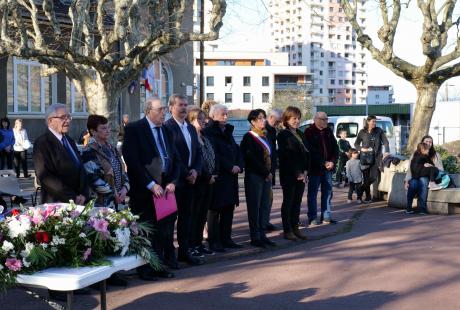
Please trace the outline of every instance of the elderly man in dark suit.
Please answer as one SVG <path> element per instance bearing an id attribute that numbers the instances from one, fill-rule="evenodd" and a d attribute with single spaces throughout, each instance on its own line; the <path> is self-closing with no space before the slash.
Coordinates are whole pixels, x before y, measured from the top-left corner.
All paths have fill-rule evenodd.
<path id="1" fill-rule="evenodd" d="M 178 259 L 193 265 L 199 265 L 204 263 L 204 258 L 203 254 L 191 248 L 192 228 L 191 218 L 196 218 L 193 213 L 193 194 L 195 187 L 194 185 L 199 172 L 202 167 L 201 151 L 195 127 L 190 124 L 186 121 L 187 111 L 187 99 L 181 95 L 173 94 L 169 99 L 169 108 L 172 116 L 165 124 L 172 134 L 174 144 L 177 148 L 179 160 L 178 164 L 180 168 L 180 178 L 179 185 L 177 189 L 178 216 L 177 229 L 177 237 L 179 246 Z"/>
<path id="2" fill-rule="evenodd" d="M 176 151 L 169 130 L 163 124 L 165 117 L 166 107 L 162 105 L 161 100 L 157 98 L 150 98 L 145 102 L 144 111 L 145 117 L 140 120 L 130 123 L 125 128 L 125 137 L 122 150 L 130 182 L 130 207 L 134 213 L 140 215 L 140 219 L 153 224 L 155 229 L 151 240 L 154 250 L 164 264 L 174 269 L 178 268 L 173 242 L 174 230 L 174 225 L 177 213 L 172 214 L 158 221 L 155 214 L 153 196 L 160 197 L 167 192 L 174 194 L 179 175 L 176 156 Z M 150 266 L 146 265 L 138 268 L 138 275 L 145 280 L 155 280 L 157 276 L 165 278 L 171 278 L 175 276 L 165 268 L 157 273 Z"/>
<path id="3" fill-rule="evenodd" d="M 46 120 L 48 127 L 47 131 L 41 136 L 35 140 L 33 152 L 33 158 L 36 174 L 40 182 L 42 189 L 42 203 L 57 202 L 68 202 L 73 199 L 76 204 L 84 204 L 89 196 L 89 188 L 79 152 L 74 141 L 67 134 L 69 131 L 72 118 L 65 104 L 53 104 L 48 107 Z"/>

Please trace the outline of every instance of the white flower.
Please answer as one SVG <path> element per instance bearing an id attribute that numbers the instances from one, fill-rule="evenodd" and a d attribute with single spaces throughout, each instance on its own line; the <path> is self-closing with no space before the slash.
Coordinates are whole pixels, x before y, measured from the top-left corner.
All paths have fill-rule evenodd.
<path id="1" fill-rule="evenodd" d="M 86 238 L 86 234 L 82 232 L 82 233 L 79 234 L 79 237 L 82 238 Z"/>
<path id="2" fill-rule="evenodd" d="M 8 234 L 11 238 L 15 238 L 19 236 L 24 236 L 26 235 L 28 230 L 31 228 L 31 224 L 30 219 L 26 216 L 20 216 L 20 219 L 12 218 L 8 223 L 8 230 L 9 230 Z"/>
<path id="3" fill-rule="evenodd" d="M 120 255 L 123 256 L 125 255 L 129 248 L 130 242 L 130 229 L 128 228 L 117 228 L 115 231 L 116 238 L 117 240 L 116 249 L 117 251 L 119 247 L 122 247 L 122 251 L 121 251 Z"/>
<path id="4" fill-rule="evenodd" d="M 44 249 L 48 248 L 48 244 L 46 243 L 42 243 L 39 245 L 41 245 L 43 249 Z"/>
<path id="5" fill-rule="evenodd" d="M 30 267 L 31 263 L 24 257 L 22 261 L 23 262 L 23 266 L 27 268 Z"/>
<path id="6" fill-rule="evenodd" d="M 20 252 L 20 254 L 23 258 L 27 258 L 30 254 L 30 253 L 34 247 L 34 244 L 29 242 L 28 241 L 25 245 L 25 249 L 24 250 Z"/>
<path id="7" fill-rule="evenodd" d="M 4 268 L 2 264 L 0 264 L 0 270 L 3 270 Z"/>
<path id="8" fill-rule="evenodd" d="M 6 240 L 3 242 L 2 249 L 3 250 L 7 253 L 11 250 L 14 249 L 14 245 L 8 241 Z"/>
<path id="9" fill-rule="evenodd" d="M 61 244 L 64 245 L 65 243 L 65 238 L 61 238 L 58 236 L 53 236 L 52 240 L 50 244 L 56 246 Z"/>

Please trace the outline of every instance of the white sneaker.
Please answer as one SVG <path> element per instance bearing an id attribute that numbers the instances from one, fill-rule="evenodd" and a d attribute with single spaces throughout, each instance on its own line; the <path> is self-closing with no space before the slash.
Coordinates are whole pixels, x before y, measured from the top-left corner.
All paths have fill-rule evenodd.
<path id="1" fill-rule="evenodd" d="M 437 184 L 433 182 L 430 182 L 429 186 L 429 190 L 435 191 L 438 190 L 442 189 L 441 186 L 440 186 Z"/>

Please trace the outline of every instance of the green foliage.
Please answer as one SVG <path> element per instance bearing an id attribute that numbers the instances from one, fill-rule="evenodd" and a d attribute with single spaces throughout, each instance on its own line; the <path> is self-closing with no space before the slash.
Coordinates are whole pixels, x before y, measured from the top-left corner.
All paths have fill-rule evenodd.
<path id="1" fill-rule="evenodd" d="M 451 155 L 447 150 L 440 146 L 435 146 L 435 149 L 441 158 L 444 167 L 444 171 L 445 171 L 450 174 L 460 173 L 460 167 L 455 156 Z"/>

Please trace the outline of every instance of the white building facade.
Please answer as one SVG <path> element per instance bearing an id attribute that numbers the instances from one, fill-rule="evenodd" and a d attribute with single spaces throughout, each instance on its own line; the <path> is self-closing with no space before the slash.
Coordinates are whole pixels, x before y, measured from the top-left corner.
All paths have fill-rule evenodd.
<path id="1" fill-rule="evenodd" d="M 367 103 L 371 105 L 378 104 L 391 104 L 395 102 L 395 100 L 393 96 L 394 94 L 393 87 L 390 85 L 383 85 L 381 86 L 368 86 L 368 88 Z"/>
<path id="2" fill-rule="evenodd" d="M 345 104 L 365 104 L 367 95 L 367 54 L 364 49 L 356 40 L 356 36 L 343 11 L 338 0 L 271 0 L 269 4 L 271 19 L 271 36 L 273 44 L 272 52 L 287 52 L 289 56 L 289 66 L 308 66 L 313 78 L 313 102 L 318 105 Z M 359 0 L 358 5 L 358 20 L 361 24 L 365 22 L 365 0 Z"/>
<path id="3" fill-rule="evenodd" d="M 307 73 L 307 67 L 303 66 L 288 66 L 288 53 L 261 53 L 217 52 L 205 52 L 204 83 L 204 91 L 205 99 L 212 99 L 220 103 L 227 105 L 229 109 L 234 110 L 240 109 L 245 110 L 260 108 L 266 110 L 270 108 L 274 98 L 275 90 L 279 90 L 287 87 L 299 88 L 311 86 L 311 75 Z M 196 85 L 199 85 L 199 57 L 195 53 L 195 71 Z M 199 88 L 194 94 L 197 97 L 199 93 Z"/>

